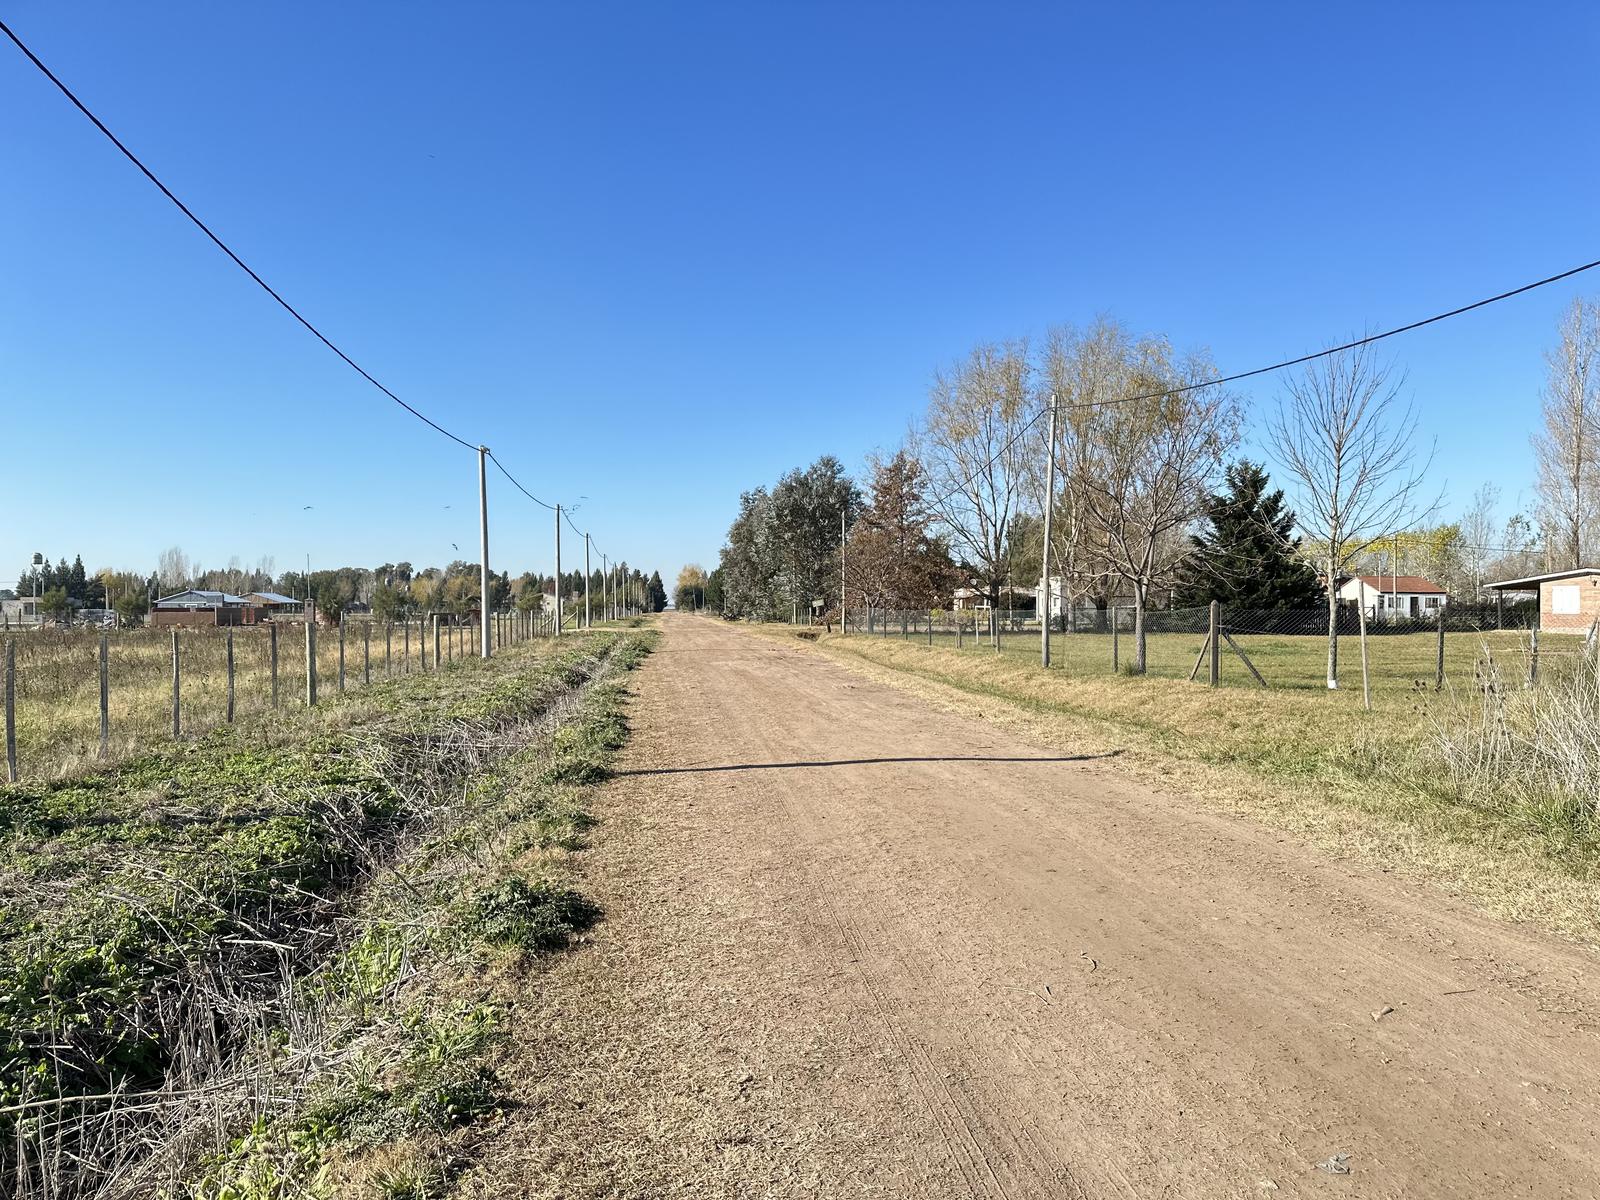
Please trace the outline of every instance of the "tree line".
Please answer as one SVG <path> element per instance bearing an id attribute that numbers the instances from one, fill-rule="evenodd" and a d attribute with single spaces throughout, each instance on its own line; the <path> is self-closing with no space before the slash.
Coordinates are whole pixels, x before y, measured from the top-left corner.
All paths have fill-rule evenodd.
<path id="1" fill-rule="evenodd" d="M 1432 461 L 1401 371 L 1368 344 L 1320 357 L 1285 376 L 1255 433 L 1282 485 L 1275 487 L 1266 463 L 1242 457 L 1246 410 L 1203 349 L 1180 352 L 1164 336 L 1135 333 L 1114 319 L 1051 329 L 1043 339 L 983 343 L 934 375 L 926 410 L 899 449 L 870 461 L 864 491 L 831 455 L 743 495 L 714 573 L 678 583 L 685 598 L 705 605 L 713 576 L 720 586 L 715 610 L 735 618 L 783 619 L 816 606 L 831 620 L 842 602 L 860 608 L 943 608 L 962 587 L 997 609 L 1013 589 L 1039 587 L 1048 550 L 1051 611 L 1103 613 L 1114 602 L 1133 610 L 1135 671 L 1146 665 L 1145 614 L 1153 608 L 1210 603 L 1253 608 L 1327 607 L 1329 686 L 1338 679 L 1338 585 L 1356 572 L 1424 574 L 1454 595 L 1477 598 L 1492 579 L 1582 564 L 1600 530 L 1600 307 L 1580 299 L 1564 317 L 1548 363 L 1543 429 L 1533 440 L 1541 478 L 1536 508 L 1498 522 L 1499 489 L 1486 483 L 1458 522 L 1437 521 L 1443 498 L 1426 484 Z"/>

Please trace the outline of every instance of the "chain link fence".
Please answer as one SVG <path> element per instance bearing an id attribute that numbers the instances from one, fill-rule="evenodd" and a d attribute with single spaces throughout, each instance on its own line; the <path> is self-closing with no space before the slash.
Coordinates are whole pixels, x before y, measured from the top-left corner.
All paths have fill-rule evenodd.
<path id="1" fill-rule="evenodd" d="M 1369 617 L 1364 627 L 1368 680 L 1375 691 L 1473 681 L 1486 652 L 1494 654 L 1502 674 L 1514 669 L 1535 677 L 1540 665 L 1577 655 L 1591 640 L 1578 635 L 1537 633 L 1537 606 L 1447 604 L 1422 616 Z M 1330 640 L 1328 609 L 1248 609 L 1223 607 L 1218 610 L 1218 683 L 1275 688 L 1326 689 Z M 1038 663 L 1042 652 L 1039 614 L 1029 609 L 862 609 L 848 612 L 845 636 L 905 642 L 967 653 L 996 653 Z M 1137 673 L 1137 612 L 1129 605 L 1082 605 L 1052 619 L 1051 668 L 1079 676 Z M 1147 676 L 1210 681 L 1210 607 L 1151 609 L 1143 613 Z M 1336 611 L 1337 675 L 1342 687 L 1361 687 L 1362 619 L 1355 607 L 1342 606 Z"/>

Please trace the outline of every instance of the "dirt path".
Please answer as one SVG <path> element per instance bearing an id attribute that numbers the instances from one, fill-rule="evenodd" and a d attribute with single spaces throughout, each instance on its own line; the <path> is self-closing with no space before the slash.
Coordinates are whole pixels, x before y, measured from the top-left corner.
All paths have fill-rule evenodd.
<path id="1" fill-rule="evenodd" d="M 1587 953 L 1481 919 L 1377 874 L 1318 859 L 1283 836 L 1120 780 L 1115 761 L 1061 758 L 975 720 L 960 722 L 813 654 L 696 618 L 668 616 L 663 644 L 640 673 L 625 775 L 609 786 L 592 870 L 610 916 L 590 948 L 538 980 L 515 1029 L 523 1100 L 461 1190 L 471 1196 L 1206 1197 L 1279 1195 L 1592 1197 L 1600 1192 L 1600 988 Z M 1316 1166 L 1346 1152 L 1349 1175 Z"/>

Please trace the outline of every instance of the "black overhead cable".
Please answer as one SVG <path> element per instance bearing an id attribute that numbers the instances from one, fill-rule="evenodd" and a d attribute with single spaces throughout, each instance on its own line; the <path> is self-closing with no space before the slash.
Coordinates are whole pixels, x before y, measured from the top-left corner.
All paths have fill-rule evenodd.
<path id="1" fill-rule="evenodd" d="M 403 400 L 362 367 L 324 334 L 276 291 L 186 205 L 28 48 L 8 25 L 0 20 L 0 29 L 50 82 L 153 184 L 199 229 L 264 291 L 307 330 L 366 380 L 401 407 L 432 428 L 462 446 L 474 450 L 479 447 L 445 428 Z"/>
<path id="2" fill-rule="evenodd" d="M 491 450 L 487 455 L 500 471 L 522 494 L 535 503 L 553 512 L 557 507 L 546 502 L 529 492 L 504 466 L 495 456 Z"/>
<path id="3" fill-rule="evenodd" d="M 447 429 L 399 397 L 353 359 L 276 291 L 178 197 L 138 156 L 134 154 L 18 36 L 4 21 L 0 21 L 0 30 L 57 89 L 194 225 L 255 283 L 300 324 L 349 366 L 392 401 L 431 428 L 467 449 L 478 450 L 479 446 Z M 493 453 L 487 455 L 512 485 L 532 502 L 552 511 L 557 508 L 533 494 L 517 480 Z"/>
<path id="4" fill-rule="evenodd" d="M 1319 351 L 1230 375 L 1146 393 L 1096 401 L 1059 403 L 1052 406 L 1058 409 L 1091 409 L 1165 398 L 1209 387 L 1217 386 L 1277 371 L 1341 353 L 1424 327 L 1572 277 L 1600 266 L 1597 259 L 1477 301 L 1400 326 Z M 1035 414 L 992 455 L 961 482 L 944 493 L 930 504 L 941 505 L 969 485 L 1004 454 L 1051 409 L 1046 407 Z"/>

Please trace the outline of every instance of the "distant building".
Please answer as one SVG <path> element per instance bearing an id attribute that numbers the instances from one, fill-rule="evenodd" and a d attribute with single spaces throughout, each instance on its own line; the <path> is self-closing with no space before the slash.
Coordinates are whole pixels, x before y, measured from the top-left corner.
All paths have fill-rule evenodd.
<path id="1" fill-rule="evenodd" d="M 270 616 L 295 615 L 303 612 L 303 601 L 271 591 L 251 592 L 243 598 L 248 603 L 265 611 Z"/>
<path id="2" fill-rule="evenodd" d="M 189 589 L 157 600 L 150 615 L 150 625 L 155 626 L 230 626 L 255 624 L 265 616 L 265 610 L 254 605 L 246 598 L 219 591 Z"/>
<path id="3" fill-rule="evenodd" d="M 1347 577 L 1340 581 L 1337 594 L 1341 603 L 1364 609 L 1369 621 L 1389 621 L 1436 618 L 1448 600 L 1445 590 L 1424 577 L 1409 575 L 1364 575 Z"/>
<path id="4" fill-rule="evenodd" d="M 1514 593 L 1537 594 L 1539 603 L 1538 614 L 1538 627 L 1541 631 L 1556 632 L 1587 633 L 1600 619 L 1600 568 L 1578 568 L 1569 570 L 1490 583 L 1487 587 L 1503 596 Z"/>
<path id="5" fill-rule="evenodd" d="M 7 628 L 32 627 L 41 624 L 43 619 L 38 599 L 32 596 L 0 600 L 0 624 Z"/>

